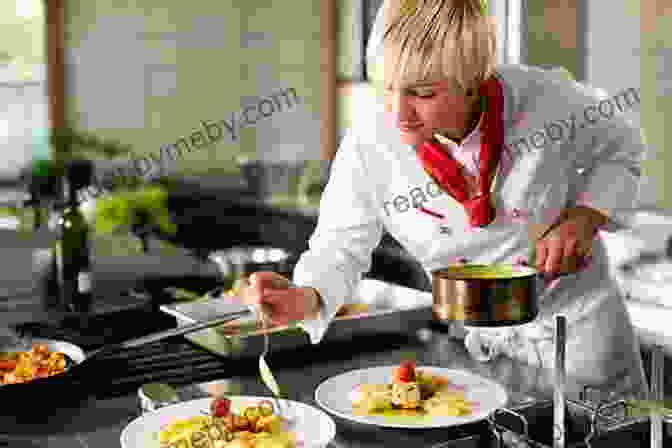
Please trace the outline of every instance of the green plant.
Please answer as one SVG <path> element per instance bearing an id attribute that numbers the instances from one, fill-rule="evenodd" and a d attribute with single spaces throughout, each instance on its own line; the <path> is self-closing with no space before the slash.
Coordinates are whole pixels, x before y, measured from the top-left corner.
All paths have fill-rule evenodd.
<path id="1" fill-rule="evenodd" d="M 0 207 L 0 218 L 16 218 L 18 221 L 18 226 L 16 230 L 20 232 L 27 232 L 32 230 L 35 217 L 33 212 L 34 211 L 26 208 L 19 208 L 10 206 L 8 207 Z"/>
<path id="2" fill-rule="evenodd" d="M 94 227 L 97 234 L 103 235 L 122 232 L 126 233 L 130 230 L 138 216 L 142 215 L 148 220 L 147 225 L 155 227 L 163 233 L 172 234 L 176 233 L 176 227 L 171 218 L 167 203 L 168 195 L 166 190 L 159 186 L 147 186 L 136 190 L 115 192 L 97 199 L 94 220 Z"/>

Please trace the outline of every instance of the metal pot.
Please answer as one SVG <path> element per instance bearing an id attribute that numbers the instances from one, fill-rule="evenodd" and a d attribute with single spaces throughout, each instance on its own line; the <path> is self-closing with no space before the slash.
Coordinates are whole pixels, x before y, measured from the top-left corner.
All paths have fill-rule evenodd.
<path id="1" fill-rule="evenodd" d="M 225 250 L 212 252 L 207 258 L 216 263 L 220 271 L 221 275 L 226 276 L 232 275 L 237 278 L 242 275 L 249 274 L 259 271 L 271 271 L 279 273 L 283 275 L 290 275 L 293 268 L 293 254 L 281 248 L 259 246 L 261 247 L 241 247 Z"/>
<path id="2" fill-rule="evenodd" d="M 255 192 L 258 196 L 264 198 L 274 194 L 280 194 L 296 197 L 298 194 L 299 183 L 306 165 L 306 161 L 295 161 L 275 162 L 260 160 L 248 159 L 242 156 L 238 161 L 238 166 L 245 181 L 251 190 Z"/>
<path id="3" fill-rule="evenodd" d="M 520 325 L 534 320 L 539 312 L 539 298 L 545 286 L 542 273 L 530 267 L 509 265 L 490 265 L 460 264 L 432 271 L 433 316 L 439 321 L 461 321 L 464 325 L 490 327 Z"/>

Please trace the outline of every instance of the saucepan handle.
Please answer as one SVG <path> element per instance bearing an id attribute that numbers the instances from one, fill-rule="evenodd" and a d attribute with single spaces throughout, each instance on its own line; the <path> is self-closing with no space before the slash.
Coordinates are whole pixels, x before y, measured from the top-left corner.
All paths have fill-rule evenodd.
<path id="1" fill-rule="evenodd" d="M 547 273 L 536 270 L 536 289 L 537 297 L 540 298 L 544 295 L 550 283 L 554 279 L 575 274 L 573 273 L 565 273 L 559 274 L 550 279 L 549 279 Z M 532 246 L 528 260 L 522 260 L 517 264 L 535 269 L 536 263 L 536 249 Z M 589 253 L 581 259 L 578 267 L 578 271 L 585 269 L 589 266 L 592 257 Z"/>
<path id="2" fill-rule="evenodd" d="M 536 264 L 536 248 L 532 246 L 527 260 L 523 259 L 518 260 L 515 264 L 528 268 L 535 269 L 535 288 L 537 299 L 541 298 L 546 291 L 547 285 L 547 278 L 546 273 L 536 270 L 535 266 Z"/>
<path id="3" fill-rule="evenodd" d="M 535 277 L 536 294 L 538 302 L 542 300 L 541 299 L 546 292 L 547 286 L 546 273 L 538 271 Z"/>

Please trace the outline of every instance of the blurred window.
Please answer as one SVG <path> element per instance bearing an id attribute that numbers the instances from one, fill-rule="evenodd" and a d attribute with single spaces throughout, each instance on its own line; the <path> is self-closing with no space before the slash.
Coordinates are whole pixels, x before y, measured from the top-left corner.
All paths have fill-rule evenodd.
<path id="1" fill-rule="evenodd" d="M 24 167 L 34 158 L 48 158 L 47 129 L 48 122 L 46 82 L 45 15 L 43 0 L 1 0 L 0 6 L 0 183 L 6 183 L 17 179 L 20 171 Z M 0 202 L 3 202 L 2 195 L 0 190 Z"/>

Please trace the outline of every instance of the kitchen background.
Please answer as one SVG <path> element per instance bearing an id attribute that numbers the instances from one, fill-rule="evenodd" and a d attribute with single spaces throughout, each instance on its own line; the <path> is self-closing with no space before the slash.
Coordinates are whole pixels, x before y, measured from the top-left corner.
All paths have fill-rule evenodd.
<path id="1" fill-rule="evenodd" d="M 66 0 L 66 120 L 77 129 L 130 144 L 138 154 L 149 154 L 189 133 L 203 120 L 223 119 L 273 93 L 293 86 L 302 100 L 302 106 L 279 113 L 251 128 L 243 129 L 238 141 L 225 140 L 202 151 L 196 151 L 176 162 L 176 171 L 182 174 L 238 174 L 235 158 L 241 155 L 276 161 L 320 160 L 320 66 L 310 62 L 320 60 L 320 2 L 296 0 L 302 6 L 285 13 L 278 2 L 260 1 L 215 5 L 208 2 L 166 7 L 156 0 L 92 2 Z M 641 87 L 643 96 L 652 98 L 641 106 L 646 137 L 653 149 L 645 167 L 646 175 L 642 200 L 668 207 L 672 201 L 665 193 L 663 170 L 667 160 L 663 151 L 664 117 L 669 101 L 664 92 L 669 81 L 664 69 L 666 36 L 661 31 L 666 21 L 662 2 L 651 1 L 640 7 L 639 2 L 618 0 L 619 8 L 611 1 L 607 21 L 604 16 L 607 0 L 592 0 L 584 2 L 552 0 L 543 2 L 524 2 L 523 59 L 528 64 L 565 67 L 578 79 L 615 93 L 630 87 Z M 0 177 L 11 180 L 33 154 L 26 146 L 44 133 L 35 128 L 47 118 L 44 103 L 44 20 L 40 0 L 3 3 L 2 18 L 3 41 L 0 58 L 16 58 L 2 69 L 5 139 Z M 361 0 L 336 1 L 337 23 L 338 130 L 340 134 L 358 114 L 367 114 L 366 102 L 375 101 L 370 83 L 356 81 L 356 51 L 359 36 L 353 13 Z M 639 109 L 629 112 L 635 123 L 641 122 Z M 521 2 L 505 0 L 493 2 L 494 10 L 500 4 Z"/>
<path id="2" fill-rule="evenodd" d="M 350 123 L 367 114 L 376 100 L 362 64 L 367 23 L 362 17 L 379 3 L 356 0 L 325 1 L 297 0 L 286 2 L 259 0 L 214 2 L 198 0 L 168 4 L 158 0 L 64 0 L 65 122 L 77 131 L 129 146 L 136 155 L 149 155 L 199 128 L 201 120 L 221 120 L 284 89 L 295 88 L 301 103 L 241 130 L 238 140 L 226 138 L 165 165 L 167 177 L 171 179 L 171 208 L 179 228 L 175 238 L 157 238 L 150 253 L 141 254 L 137 239 L 126 232 L 96 237 L 96 264 L 127 265 L 129 270 L 166 274 L 202 269 L 192 256 L 237 243 L 279 245 L 298 253 L 305 244 L 314 224 L 320 188 L 326 180 L 338 139 Z M 665 166 L 672 166 L 672 155 L 665 153 L 665 116 L 672 112 L 670 69 L 665 67 L 672 38 L 668 32 L 672 11 L 659 0 L 640 2 L 633 0 L 491 0 L 491 9 L 498 18 L 503 43 L 500 60 L 567 69 L 578 80 L 614 93 L 633 87 L 641 88 L 642 106 L 628 113 L 634 122 L 641 125 L 651 151 L 644 165 L 641 203 L 672 209 L 672 195 L 665 186 Z M 0 113 L 0 202 L 8 207 L 24 196 L 18 180 L 21 170 L 33 159 L 49 152 L 45 130 L 47 126 L 44 7 L 40 0 L 0 1 L 0 94 L 2 98 Z M 18 261 L 4 268 L 0 278 L 7 292 L 20 283 L 31 281 L 31 255 L 26 255 L 25 244 L 39 247 L 43 242 L 12 242 L 16 221 L 9 215 L 2 222 L 9 228 L 2 246 L 6 256 Z M 664 221 L 658 231 L 610 236 L 610 250 L 614 267 L 641 251 L 661 249 L 672 230 Z M 249 191 L 250 177 L 238 167 L 243 159 L 285 164 L 285 170 L 267 185 L 270 194 Z M 374 267 L 385 279 L 402 269 L 395 262 L 410 263 L 399 249 L 386 246 Z M 266 207 L 242 207 L 238 198 L 247 197 Z M 119 157 L 117 161 L 101 160 L 99 166 L 124 163 L 127 158 Z M 638 314 L 641 325 L 650 320 L 649 314 Z"/>

